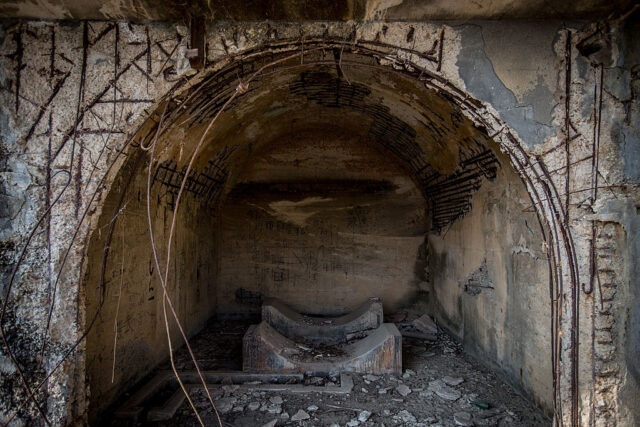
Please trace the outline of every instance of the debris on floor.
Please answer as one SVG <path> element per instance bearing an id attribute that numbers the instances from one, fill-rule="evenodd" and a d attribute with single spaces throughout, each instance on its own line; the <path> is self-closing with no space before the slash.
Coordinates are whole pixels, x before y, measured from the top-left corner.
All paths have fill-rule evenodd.
<path id="1" fill-rule="evenodd" d="M 461 346 L 443 333 L 439 333 L 434 342 L 411 338 L 403 338 L 403 375 L 380 375 L 349 373 L 354 385 L 349 393 L 298 393 L 281 389 L 274 391 L 250 390 L 247 386 L 234 387 L 230 385 L 211 387 L 211 392 L 225 427 L 286 426 L 430 426 L 434 427 L 475 426 L 550 426 L 552 421 L 534 406 L 478 362 L 461 351 Z M 241 369 L 241 339 L 250 322 L 219 322 L 213 323 L 191 341 L 197 360 L 202 360 L 201 369 Z M 157 426 L 197 426 L 198 422 L 186 399 L 171 419 L 150 424 Z M 215 426 L 217 421 L 202 387 L 192 390 L 190 394 L 205 424 Z M 306 376 L 300 386 L 330 387 L 339 385 L 340 377 Z M 187 350 L 183 348 L 176 352 L 175 358 L 184 368 L 191 369 Z M 132 425 L 114 421 L 112 425 Z"/>

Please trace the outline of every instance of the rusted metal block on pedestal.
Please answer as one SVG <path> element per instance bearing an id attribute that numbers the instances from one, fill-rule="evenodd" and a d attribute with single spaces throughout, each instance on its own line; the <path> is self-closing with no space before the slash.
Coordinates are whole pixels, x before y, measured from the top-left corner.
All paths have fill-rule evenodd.
<path id="1" fill-rule="evenodd" d="M 243 338 L 243 370 L 250 372 L 308 372 L 317 375 L 324 375 L 332 372 L 343 371 L 378 374 L 391 373 L 400 374 L 402 369 L 402 361 L 401 352 L 402 340 L 401 335 L 394 324 L 386 323 L 380 325 L 377 329 L 373 330 L 365 337 L 351 344 L 329 347 L 311 348 L 293 341 L 285 337 L 263 320 L 259 325 L 252 325 Z"/>
<path id="2" fill-rule="evenodd" d="M 262 308 L 262 320 L 266 322 L 285 337 L 297 342 L 309 343 L 313 345 L 329 345 L 346 342 L 350 335 L 378 328 L 382 324 L 383 318 L 383 307 L 379 298 L 372 298 L 352 312 L 342 316 L 330 318 L 313 317 L 300 314 L 292 309 L 280 300 L 274 298 L 270 298 L 264 301 Z"/>

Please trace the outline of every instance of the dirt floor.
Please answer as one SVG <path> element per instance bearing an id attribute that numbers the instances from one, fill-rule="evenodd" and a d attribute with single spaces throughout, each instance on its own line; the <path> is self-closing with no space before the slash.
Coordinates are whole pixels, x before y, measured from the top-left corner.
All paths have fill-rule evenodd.
<path id="1" fill-rule="evenodd" d="M 348 394 L 304 393 L 257 391 L 229 384 L 214 386 L 211 391 L 222 421 L 225 426 L 374 426 L 526 426 L 551 425 L 551 420 L 488 369 L 463 352 L 458 344 L 443 333 L 439 333 L 434 341 L 403 337 L 403 372 L 402 376 L 351 374 L 354 389 Z M 242 337 L 251 322 L 217 321 L 190 341 L 202 371 L 236 371 L 242 368 Z M 186 400 L 170 420 L 146 424 L 161 426 L 193 426 L 200 425 Z M 219 425 L 203 390 L 192 390 L 191 395 L 205 425 Z M 175 359 L 178 370 L 190 370 L 194 368 L 186 349 L 176 351 Z M 339 374 L 332 377 L 304 377 L 307 385 L 339 385 Z M 170 394 L 164 393 L 163 399 Z"/>

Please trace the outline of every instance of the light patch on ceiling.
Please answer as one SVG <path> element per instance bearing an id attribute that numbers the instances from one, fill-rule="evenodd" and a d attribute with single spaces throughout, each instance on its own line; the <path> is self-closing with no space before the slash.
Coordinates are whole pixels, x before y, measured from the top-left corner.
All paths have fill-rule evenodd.
<path id="1" fill-rule="evenodd" d="M 378 20 L 384 18 L 387 9 L 403 4 L 403 0 L 368 0 L 366 4 L 365 20 Z"/>
<path id="2" fill-rule="evenodd" d="M 334 199 L 330 198 L 318 197 L 309 197 L 297 202 L 286 200 L 277 201 L 269 203 L 269 208 L 276 217 L 283 221 L 292 223 L 303 228 L 306 224 L 306 220 L 318 212 L 312 208 L 314 204 L 330 202 Z"/>
<path id="3" fill-rule="evenodd" d="M 138 19 L 146 19 L 150 20 L 154 18 L 144 6 L 143 2 L 134 0 L 116 0 L 114 1 L 108 1 L 103 3 L 99 10 L 107 19 L 127 19 L 132 13 L 137 16 Z"/>
<path id="4" fill-rule="evenodd" d="M 31 0 L 27 1 L 4 2 L 2 6 L 2 10 L 8 10 L 15 9 L 11 13 L 12 15 L 21 17 L 26 16 L 44 16 L 51 19 L 68 19 L 72 18 L 70 11 L 63 5 L 62 1 L 56 2 L 45 0 Z"/>

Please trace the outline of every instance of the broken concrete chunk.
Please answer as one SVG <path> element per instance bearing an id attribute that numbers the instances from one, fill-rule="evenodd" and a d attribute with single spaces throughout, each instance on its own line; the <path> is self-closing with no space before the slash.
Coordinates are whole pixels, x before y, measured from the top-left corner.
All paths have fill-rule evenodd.
<path id="1" fill-rule="evenodd" d="M 441 389 L 436 391 L 435 393 L 442 398 L 446 400 L 449 400 L 454 401 L 460 398 L 462 394 L 458 391 L 454 389 L 445 386 Z"/>
<path id="2" fill-rule="evenodd" d="M 275 419 L 267 423 L 263 424 L 263 426 L 261 427 L 275 427 L 277 423 L 277 419 Z"/>
<path id="3" fill-rule="evenodd" d="M 405 384 L 401 384 L 397 386 L 395 390 L 402 396 L 405 397 L 411 393 L 411 389 L 407 386 Z"/>
<path id="4" fill-rule="evenodd" d="M 428 389 L 435 392 L 438 389 L 445 385 L 443 381 L 441 380 L 432 380 L 434 381 L 430 381 L 428 385 Z"/>
<path id="5" fill-rule="evenodd" d="M 373 382 L 377 381 L 381 378 L 378 376 L 370 374 L 367 374 L 363 376 L 364 379 Z"/>
<path id="6" fill-rule="evenodd" d="M 479 267 L 471 273 L 467 277 L 464 281 L 459 281 L 458 284 L 467 294 L 475 296 L 481 293 L 485 293 L 492 296 L 495 286 L 491 278 L 489 277 L 487 264 L 485 259 Z"/>
<path id="7" fill-rule="evenodd" d="M 240 386 L 236 384 L 237 385 L 223 385 L 222 388 L 225 392 L 230 393 L 232 393 L 236 391 L 240 388 Z"/>
<path id="8" fill-rule="evenodd" d="M 278 396 L 274 396 L 270 398 L 269 397 L 269 401 L 274 404 L 280 405 L 284 402 L 283 401 L 282 397 Z"/>
<path id="9" fill-rule="evenodd" d="M 437 326 L 429 316 L 425 314 L 412 322 L 413 326 L 420 331 L 426 334 L 433 334 L 433 335 L 437 334 L 438 330 Z"/>
<path id="10" fill-rule="evenodd" d="M 227 413 L 232 410 L 234 404 L 236 403 L 237 399 L 235 398 L 223 398 L 215 401 L 216 408 L 219 412 L 223 414 Z"/>
<path id="11" fill-rule="evenodd" d="M 454 414 L 454 420 L 456 424 L 456 425 L 463 426 L 473 426 L 473 422 L 471 414 L 467 412 L 458 412 Z"/>
<path id="12" fill-rule="evenodd" d="M 366 422 L 372 414 L 370 411 L 364 410 L 358 414 L 358 421 L 361 422 Z"/>
<path id="13" fill-rule="evenodd" d="M 309 414 L 303 410 L 299 409 L 291 418 L 291 421 L 299 421 L 306 420 L 310 418 Z"/>
<path id="14" fill-rule="evenodd" d="M 450 386 L 456 386 L 464 382 L 464 379 L 460 377 L 454 377 L 446 376 L 442 378 L 442 380 L 443 382 Z"/>
<path id="15" fill-rule="evenodd" d="M 446 400 L 450 400 L 455 401 L 461 397 L 461 393 L 458 391 L 448 386 L 441 380 L 437 380 L 429 382 L 429 390 L 433 392 L 440 397 Z"/>
<path id="16" fill-rule="evenodd" d="M 409 376 L 415 375 L 415 371 L 414 371 L 410 369 L 406 369 L 402 377 L 405 379 L 411 377 Z"/>
<path id="17" fill-rule="evenodd" d="M 278 414 L 282 412 L 282 408 L 280 405 L 276 404 L 271 404 L 267 406 L 267 411 L 270 413 L 274 414 Z"/>
<path id="18" fill-rule="evenodd" d="M 260 403 L 258 402 L 251 402 L 247 405 L 247 409 L 251 410 L 249 411 L 254 411 L 260 408 Z"/>
<path id="19" fill-rule="evenodd" d="M 415 417 L 410 412 L 406 410 L 403 410 L 398 413 L 396 417 L 400 419 L 405 423 L 414 423 L 417 421 Z"/>

